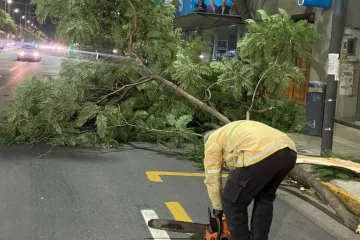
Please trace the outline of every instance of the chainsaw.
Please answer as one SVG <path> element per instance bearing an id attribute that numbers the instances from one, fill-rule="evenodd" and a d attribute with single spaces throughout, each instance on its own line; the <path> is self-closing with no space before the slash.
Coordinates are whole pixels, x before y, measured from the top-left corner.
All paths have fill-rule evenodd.
<path id="1" fill-rule="evenodd" d="M 206 224 L 187 222 L 173 220 L 159 219 L 152 219 L 148 222 L 148 226 L 151 228 L 163 230 L 173 232 L 188 233 L 199 234 L 204 235 L 206 240 L 232 240 L 230 233 L 228 229 L 227 224 L 225 217 L 214 217 L 212 216 L 210 208 L 208 208 L 209 224 Z"/>

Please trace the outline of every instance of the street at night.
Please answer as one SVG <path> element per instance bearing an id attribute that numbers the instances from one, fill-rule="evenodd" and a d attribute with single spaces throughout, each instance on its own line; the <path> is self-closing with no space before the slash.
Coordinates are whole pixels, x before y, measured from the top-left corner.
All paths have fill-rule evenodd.
<path id="1" fill-rule="evenodd" d="M 81 0 L 0 0 L 0 240 L 139 240 L 143 239 L 166 240 L 352 240 L 359 239 L 360 229 L 360 70 L 360 41 L 359 0 L 319 0 L 305 1 L 251 0 Z"/>
<path id="2" fill-rule="evenodd" d="M 59 74 L 60 62 L 63 57 L 55 55 L 42 55 L 42 62 L 17 61 L 17 56 L 18 50 L 11 48 L 10 49 L 0 50 L 0 110 L 2 110 L 12 95 L 14 87 L 20 84 L 26 79 L 38 74 L 55 77 Z"/>
<path id="3" fill-rule="evenodd" d="M 114 151 L 60 148 L 55 148 L 48 154 L 39 159 L 40 154 L 47 153 L 50 147 L 1 147 L 0 152 L 0 217 L 0 240 L 16 239 L 23 240 L 107 239 L 111 240 L 124 239 L 166 239 L 167 237 L 189 239 L 189 235 L 176 234 L 163 231 L 155 231 L 147 227 L 146 221 L 155 217 L 207 223 L 207 207 L 209 203 L 202 177 L 188 177 L 189 173 L 197 171 L 191 163 L 178 160 L 173 156 L 147 144 L 135 147 L 127 146 L 124 151 L 118 152 Z M 270 238 L 280 240 L 351 239 L 353 233 L 335 220 L 331 211 L 316 201 L 309 198 L 288 183 L 284 183 L 283 188 L 279 190 L 279 197 L 275 204 L 275 214 Z M 37 74 L 56 77 L 59 72 L 61 56 L 44 55 L 41 62 L 24 62 L 16 61 L 16 50 L 1 51 L 0 60 L 0 90 L 2 108 L 11 98 L 13 89 L 26 79 Z M 164 182 L 154 182 L 154 177 L 163 171 L 171 175 L 161 177 Z M 170 172 L 175 172 L 173 178 Z M 146 166 L 141 163 L 147 162 Z"/>

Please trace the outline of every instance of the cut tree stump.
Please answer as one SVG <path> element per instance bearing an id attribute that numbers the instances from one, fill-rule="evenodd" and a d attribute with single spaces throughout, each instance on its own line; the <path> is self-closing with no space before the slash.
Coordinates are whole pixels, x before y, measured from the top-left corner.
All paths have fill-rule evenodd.
<path id="1" fill-rule="evenodd" d="M 355 162 L 347 160 L 343 160 L 338 158 L 327 158 L 317 157 L 302 155 L 298 155 L 297 158 L 297 164 L 307 164 L 323 166 L 334 167 L 348 170 L 358 174 L 360 174 L 360 163 Z"/>

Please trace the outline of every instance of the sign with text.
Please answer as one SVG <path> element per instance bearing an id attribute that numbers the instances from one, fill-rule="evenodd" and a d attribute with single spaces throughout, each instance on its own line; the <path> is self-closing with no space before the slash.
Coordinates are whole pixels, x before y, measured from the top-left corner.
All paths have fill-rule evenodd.
<path id="1" fill-rule="evenodd" d="M 302 6 L 311 7 L 326 8 L 330 8 L 331 4 L 331 0 L 298 0 L 298 5 Z"/>

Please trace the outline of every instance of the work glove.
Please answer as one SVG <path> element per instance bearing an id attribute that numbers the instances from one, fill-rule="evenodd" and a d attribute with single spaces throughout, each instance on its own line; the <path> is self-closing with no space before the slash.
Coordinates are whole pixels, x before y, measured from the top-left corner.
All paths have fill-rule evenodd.
<path id="1" fill-rule="evenodd" d="M 223 214 L 223 210 L 218 210 L 214 209 L 213 212 L 214 217 L 217 218 L 222 218 Z"/>

